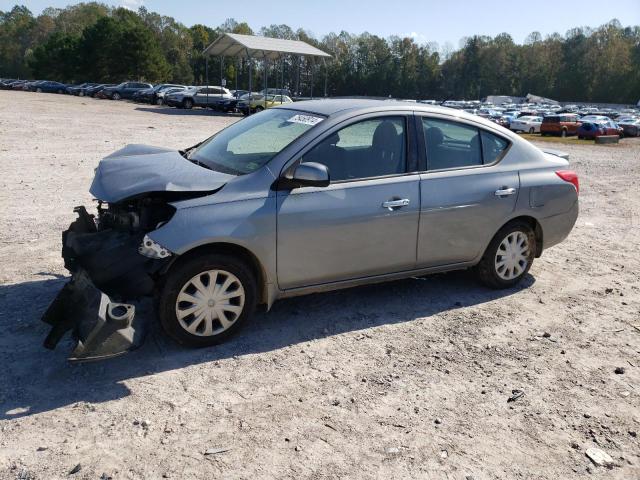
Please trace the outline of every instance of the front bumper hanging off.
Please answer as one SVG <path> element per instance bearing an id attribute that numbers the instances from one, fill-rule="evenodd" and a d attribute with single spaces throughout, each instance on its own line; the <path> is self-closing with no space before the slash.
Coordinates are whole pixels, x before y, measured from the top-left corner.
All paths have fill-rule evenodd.
<path id="1" fill-rule="evenodd" d="M 72 361 L 86 361 L 104 359 L 125 353 L 141 345 L 144 338 L 144 329 L 134 327 L 135 305 L 113 302 L 107 295 L 96 288 L 84 271 L 74 275 L 71 281 L 66 284 L 44 314 L 42 320 L 52 327 L 44 342 L 45 348 L 54 349 L 65 333 L 71 331 L 77 343 L 68 360 Z"/>
<path id="2" fill-rule="evenodd" d="M 54 349 L 64 335 L 69 331 L 77 342 L 69 361 L 86 361 L 103 359 L 123 354 L 138 347 L 143 343 L 145 334 L 143 321 L 135 317 L 135 306 L 129 302 L 154 293 L 156 275 L 169 263 L 170 258 L 154 259 L 141 255 L 138 251 L 143 235 L 113 230 L 97 230 L 93 216 L 88 214 L 84 207 L 76 207 L 75 211 L 79 216 L 62 235 L 62 253 L 66 268 L 72 273 L 72 278 L 62 289 L 43 315 L 42 320 L 52 326 L 44 342 L 45 348 Z"/>

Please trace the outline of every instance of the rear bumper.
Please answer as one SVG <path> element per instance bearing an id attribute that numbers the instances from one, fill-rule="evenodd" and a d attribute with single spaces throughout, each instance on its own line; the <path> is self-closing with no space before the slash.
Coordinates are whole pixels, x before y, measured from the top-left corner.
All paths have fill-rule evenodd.
<path id="1" fill-rule="evenodd" d="M 579 212 L 579 203 L 577 199 L 571 208 L 571 209 L 564 213 L 544 218 L 539 220 L 543 233 L 543 251 L 565 240 L 572 230 L 577 220 Z"/>

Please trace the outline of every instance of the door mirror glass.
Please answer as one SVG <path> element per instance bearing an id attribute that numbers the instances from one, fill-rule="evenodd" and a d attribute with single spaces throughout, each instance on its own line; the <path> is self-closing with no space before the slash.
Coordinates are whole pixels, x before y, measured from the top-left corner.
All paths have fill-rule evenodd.
<path id="1" fill-rule="evenodd" d="M 327 187 L 330 183 L 330 176 L 328 168 L 323 164 L 312 162 L 308 162 L 299 164 L 293 173 L 292 177 L 290 180 L 292 184 L 299 186 Z"/>

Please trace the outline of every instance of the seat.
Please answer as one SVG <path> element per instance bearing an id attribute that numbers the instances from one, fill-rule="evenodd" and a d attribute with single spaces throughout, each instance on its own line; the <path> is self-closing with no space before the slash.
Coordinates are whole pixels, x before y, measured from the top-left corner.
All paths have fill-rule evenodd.
<path id="1" fill-rule="evenodd" d="M 425 135 L 427 155 L 428 170 L 435 170 L 447 168 L 450 168 L 446 154 L 441 147 L 442 147 L 444 140 L 444 135 L 441 129 L 437 127 L 430 127 L 425 130 Z"/>
<path id="2" fill-rule="evenodd" d="M 327 166 L 330 176 L 331 181 L 343 180 L 347 178 L 347 166 L 343 148 L 336 146 L 340 140 L 338 133 L 334 133 L 323 141 L 315 148 L 304 156 L 304 162 L 315 162 Z"/>
<path id="3" fill-rule="evenodd" d="M 404 161 L 404 137 L 402 133 L 398 133 L 393 121 L 389 120 L 385 120 L 376 127 L 373 135 L 372 142 L 367 158 L 363 159 L 365 164 L 359 165 L 361 172 L 355 172 L 357 178 L 362 178 L 389 175 L 404 172 L 405 168 Z"/>

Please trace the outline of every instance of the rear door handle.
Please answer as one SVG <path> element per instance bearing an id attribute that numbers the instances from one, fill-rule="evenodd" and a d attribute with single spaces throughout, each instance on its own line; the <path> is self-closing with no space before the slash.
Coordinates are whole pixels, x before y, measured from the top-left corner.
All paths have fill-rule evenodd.
<path id="1" fill-rule="evenodd" d="M 390 210 L 392 210 L 406 206 L 410 205 L 410 200 L 408 199 L 397 199 L 399 200 L 394 200 L 386 201 L 382 203 L 382 208 L 386 208 Z"/>
<path id="2" fill-rule="evenodd" d="M 502 188 L 504 189 L 499 189 L 495 191 L 495 196 L 501 197 L 505 196 L 509 196 L 515 194 L 517 189 L 513 188 Z"/>

